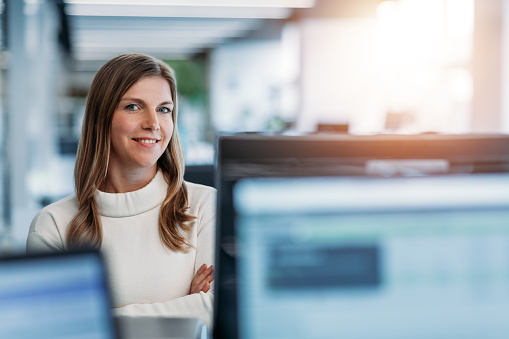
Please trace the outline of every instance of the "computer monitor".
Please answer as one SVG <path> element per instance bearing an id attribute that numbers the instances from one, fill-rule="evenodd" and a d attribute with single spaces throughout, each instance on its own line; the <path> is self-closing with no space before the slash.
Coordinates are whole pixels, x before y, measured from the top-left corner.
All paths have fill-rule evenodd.
<path id="1" fill-rule="evenodd" d="M 185 167 L 184 180 L 190 182 L 204 185 L 214 187 L 215 183 L 214 180 L 214 172 L 215 170 L 213 164 L 209 165 L 190 165 Z"/>
<path id="2" fill-rule="evenodd" d="M 116 338 L 117 334 L 111 314 L 111 308 L 110 297 L 103 260 L 98 251 L 83 251 L 52 254 L 46 254 L 10 257 L 0 257 L 0 338 L 75 338 L 108 339 Z"/>
<path id="3" fill-rule="evenodd" d="M 509 209 L 509 174 L 474 174 L 402 178 L 323 178 L 244 179 L 235 184 L 233 192 L 236 231 L 238 295 L 238 333 L 240 338 L 398 338 L 507 338 L 509 334 Z"/>
<path id="4" fill-rule="evenodd" d="M 218 138 L 215 186 L 218 190 L 214 316 L 213 333 L 215 338 L 238 338 L 237 315 L 236 228 L 234 221 L 233 200 L 232 196 L 234 184 L 242 178 L 270 177 L 321 176 L 406 176 L 469 173 L 486 173 L 509 172 L 509 135 L 452 135 L 431 134 L 415 135 L 368 135 L 364 136 L 343 134 L 275 135 L 246 133 L 246 134 L 224 135 Z"/>

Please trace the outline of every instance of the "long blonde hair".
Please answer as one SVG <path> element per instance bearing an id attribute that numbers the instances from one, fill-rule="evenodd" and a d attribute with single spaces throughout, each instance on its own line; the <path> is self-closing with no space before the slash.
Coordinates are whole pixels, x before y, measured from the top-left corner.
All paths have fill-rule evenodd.
<path id="1" fill-rule="evenodd" d="M 75 166 L 74 175 L 79 210 L 71 221 L 67 235 L 67 244 L 69 248 L 91 247 L 100 248 L 102 241 L 102 229 L 99 211 L 94 195 L 106 178 L 111 147 L 110 142 L 111 124 L 114 111 L 123 96 L 136 82 L 145 77 L 152 76 L 162 77 L 169 82 L 174 108 L 172 115 L 174 124 L 172 137 L 163 155 L 158 159 L 157 164 L 168 184 L 168 191 L 160 210 L 159 225 L 159 232 L 162 243 L 172 250 L 186 252 L 190 245 L 179 229 L 186 232 L 192 227 L 190 222 L 196 218 L 187 213 L 188 205 L 187 189 L 183 179 L 184 173 L 184 159 L 177 124 L 177 87 L 173 70 L 165 63 L 148 55 L 136 53 L 119 55 L 106 63 L 95 75 L 89 92 Z"/>

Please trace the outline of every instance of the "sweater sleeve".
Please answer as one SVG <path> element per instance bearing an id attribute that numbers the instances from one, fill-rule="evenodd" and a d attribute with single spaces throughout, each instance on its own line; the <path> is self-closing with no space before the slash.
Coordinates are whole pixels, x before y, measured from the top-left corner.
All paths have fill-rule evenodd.
<path id="1" fill-rule="evenodd" d="M 207 327 L 211 328 L 212 321 L 213 299 L 213 292 L 211 291 L 206 293 L 202 292 L 189 295 L 165 302 L 149 304 L 133 304 L 118 308 L 113 309 L 115 316 L 152 316 L 175 317 L 182 317 L 197 318 L 201 320 Z"/>
<path id="2" fill-rule="evenodd" d="M 31 224 L 28 236 L 27 238 L 26 249 L 27 254 L 43 252 L 60 252 L 65 250 L 64 242 L 52 214 L 43 209 L 35 216 Z"/>
<path id="3" fill-rule="evenodd" d="M 212 282 L 211 289 L 206 293 L 202 292 L 196 293 L 160 303 L 142 304 L 132 304 L 114 309 L 114 314 L 118 316 L 151 316 L 184 317 L 198 318 L 211 329 L 213 306 L 214 285 Z M 209 266 L 214 263 L 214 254 L 215 248 L 214 244 L 215 234 L 215 191 L 210 190 L 198 203 L 197 219 L 197 251 L 194 269 L 195 274 L 202 264 Z"/>

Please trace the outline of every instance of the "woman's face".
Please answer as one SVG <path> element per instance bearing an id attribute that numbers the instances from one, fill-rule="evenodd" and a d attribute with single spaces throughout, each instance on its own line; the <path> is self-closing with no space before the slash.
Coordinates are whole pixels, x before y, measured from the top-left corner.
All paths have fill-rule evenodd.
<path id="1" fill-rule="evenodd" d="M 144 169 L 154 169 L 158 160 L 164 152 L 172 136 L 173 126 L 172 112 L 174 108 L 170 87 L 167 81 L 161 77 L 152 76 L 140 79 L 123 96 L 113 115 L 111 129 L 111 149 L 109 169 L 115 168 L 122 171 Z"/>

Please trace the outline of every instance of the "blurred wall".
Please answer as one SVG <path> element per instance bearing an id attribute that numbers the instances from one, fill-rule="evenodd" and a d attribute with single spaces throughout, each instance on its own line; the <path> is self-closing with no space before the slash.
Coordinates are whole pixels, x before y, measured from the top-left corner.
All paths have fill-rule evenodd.
<path id="1" fill-rule="evenodd" d="M 8 35 L 7 74 L 7 97 L 5 115 L 7 123 L 3 135 L 6 158 L 4 159 L 4 196 L 6 200 L 4 205 L 2 250 L 9 246 L 15 251 L 24 251 L 29 225 L 36 211 L 40 208 L 30 184 L 34 171 L 43 171 L 51 166 L 51 161 L 56 153 L 56 126 L 54 117 L 59 105 L 59 81 L 61 54 L 57 41 L 58 33 L 58 21 L 53 2 L 46 1 L 9 1 L 6 14 Z M 45 177 L 37 176 L 36 185 L 52 184 Z"/>
<path id="2" fill-rule="evenodd" d="M 210 56 L 210 103 L 210 112 L 213 123 L 217 131 L 262 131 L 268 129 L 270 121 L 280 115 L 281 61 L 281 40 L 260 40 L 237 42 L 223 45 L 213 50 Z"/>
<path id="3" fill-rule="evenodd" d="M 338 124 L 350 124 L 350 132 L 380 131 L 384 130 L 385 116 L 377 113 L 385 109 L 380 97 L 382 93 L 378 90 L 376 72 L 374 65 L 376 30 L 376 21 L 372 18 L 346 18 L 344 19 L 307 19 L 300 23 L 302 39 L 302 71 L 301 80 L 302 102 L 298 125 L 298 129 L 302 131 L 314 131 L 319 123 Z"/>
<path id="4" fill-rule="evenodd" d="M 347 0 L 350 11 L 341 12 L 345 5 L 328 1 L 318 3 L 321 8 L 302 15 L 299 22 L 302 38 L 301 57 L 302 61 L 301 76 L 302 105 L 298 124 L 301 130 L 310 131 L 319 123 L 348 124 L 350 133 L 378 133 L 382 132 L 413 133 L 428 132 L 465 133 L 472 130 L 471 119 L 473 93 L 472 54 L 474 0 L 401 0 L 396 1 L 361 2 L 357 5 Z M 326 12 L 324 5 L 331 9 Z"/>
<path id="5" fill-rule="evenodd" d="M 506 0 L 475 0 L 475 19 L 473 63 L 472 67 L 474 76 L 474 91 L 472 121 L 472 132 L 499 132 L 503 131 L 502 121 L 506 120 L 509 113 L 503 106 L 503 102 L 507 101 L 502 95 L 503 88 L 509 79 L 502 71 L 503 63 L 506 64 L 503 46 L 509 38 L 509 35 L 504 36 L 503 24 L 504 16 L 509 19 L 504 9 L 508 6 Z"/>

